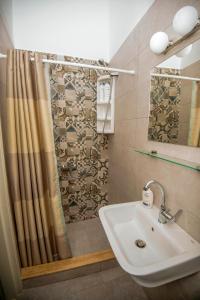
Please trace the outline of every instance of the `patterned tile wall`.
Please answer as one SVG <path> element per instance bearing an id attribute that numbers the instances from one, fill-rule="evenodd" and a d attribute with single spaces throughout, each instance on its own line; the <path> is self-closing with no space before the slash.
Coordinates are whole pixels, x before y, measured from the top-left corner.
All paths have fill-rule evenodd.
<path id="1" fill-rule="evenodd" d="M 180 95 L 181 87 L 181 80 L 176 79 L 172 78 L 158 77 L 152 76 L 151 81 L 150 113 L 149 122 L 148 136 L 150 140 L 161 142 L 171 143 L 175 144 L 178 143 L 179 125 L 179 121 L 180 103 L 181 99 Z M 180 75 L 180 71 L 175 69 L 159 68 L 155 68 L 152 72 L 161 74 L 165 73 L 170 74 Z"/>
<path id="2" fill-rule="evenodd" d="M 102 206 L 106 205 L 108 201 L 107 188 L 108 166 L 108 155 L 107 153 L 108 143 L 106 135 L 97 134 L 96 127 L 96 102 L 97 74 L 95 70 L 91 70 L 84 68 L 50 64 L 50 82 L 51 94 L 52 114 L 54 126 L 54 133 L 57 161 L 63 207 L 66 223 L 75 222 L 92 218 L 98 217 L 98 209 Z M 64 56 L 64 60 L 69 61 L 93 64 L 105 64 L 100 61 L 93 61 Z"/>

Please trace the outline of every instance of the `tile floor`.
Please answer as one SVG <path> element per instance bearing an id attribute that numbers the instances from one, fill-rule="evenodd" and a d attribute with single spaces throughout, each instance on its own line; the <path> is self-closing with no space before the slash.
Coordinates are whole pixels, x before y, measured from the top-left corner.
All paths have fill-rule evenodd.
<path id="1" fill-rule="evenodd" d="M 93 219 L 87 220 L 69 224 L 67 224 L 67 231 L 69 240 L 71 247 L 73 257 L 74 256 L 78 256 L 86 254 L 93 252 L 104 250 L 110 248 L 110 247 L 109 243 L 105 234 L 99 218 L 95 218 Z"/>
<path id="2" fill-rule="evenodd" d="M 197 273 L 188 277 L 176 281 L 157 288 L 144 288 L 140 286 L 126 273 L 119 267 L 115 267 L 110 269 L 84 276 L 37 287 L 24 289 L 23 292 L 16 300 L 162 300 L 200 300 L 200 273 Z"/>
<path id="3" fill-rule="evenodd" d="M 21 295 L 16 300 L 104 300 L 146 300 L 148 299 L 144 292 L 142 288 L 133 281 L 130 276 L 123 271 L 120 267 L 116 267 L 111 269 L 85 276 L 44 286 L 41 287 L 25 289 Z"/>

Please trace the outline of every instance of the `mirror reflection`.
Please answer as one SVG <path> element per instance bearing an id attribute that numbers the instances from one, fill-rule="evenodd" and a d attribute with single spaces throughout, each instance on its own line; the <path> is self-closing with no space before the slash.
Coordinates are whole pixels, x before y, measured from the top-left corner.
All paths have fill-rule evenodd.
<path id="1" fill-rule="evenodd" d="M 155 67 L 151 72 L 150 112 L 149 119 L 148 138 L 153 141 L 200 147 L 200 39 L 177 53 Z"/>

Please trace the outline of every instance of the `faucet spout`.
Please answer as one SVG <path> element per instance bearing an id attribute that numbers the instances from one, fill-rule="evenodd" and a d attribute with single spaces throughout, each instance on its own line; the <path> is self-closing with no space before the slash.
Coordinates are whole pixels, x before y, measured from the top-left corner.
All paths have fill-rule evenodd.
<path id="1" fill-rule="evenodd" d="M 154 180 L 151 180 L 147 182 L 144 187 L 144 190 L 146 190 L 153 184 L 157 185 L 161 193 L 161 201 L 160 199 L 161 204 L 161 208 L 162 210 L 166 210 L 165 199 L 164 189 L 163 187 L 158 181 Z"/>
<path id="2" fill-rule="evenodd" d="M 160 208 L 158 220 L 159 223 L 164 224 L 175 222 L 177 217 L 182 213 L 182 209 L 178 210 L 176 214 L 174 216 L 170 214 L 168 209 L 166 208 L 165 201 L 165 197 L 164 190 L 163 186 L 157 181 L 155 180 L 151 180 L 147 182 L 144 187 L 144 190 L 146 190 L 153 184 L 157 185 L 159 188 L 161 193 Z"/>

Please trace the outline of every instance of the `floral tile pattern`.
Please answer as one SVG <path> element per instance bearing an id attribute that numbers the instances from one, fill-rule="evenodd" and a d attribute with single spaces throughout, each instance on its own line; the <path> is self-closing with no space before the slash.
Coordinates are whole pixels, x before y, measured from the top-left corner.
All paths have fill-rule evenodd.
<path id="1" fill-rule="evenodd" d="M 62 202 L 66 223 L 74 222 L 92 218 L 98 216 L 98 209 L 102 206 L 106 205 L 108 201 L 107 189 L 108 165 L 108 157 L 107 153 L 108 143 L 106 135 L 97 134 L 96 127 L 96 88 L 98 74 L 93 70 L 68 66 L 51 64 L 50 67 L 50 77 L 51 99 L 52 112 L 54 128 L 54 135 L 56 151 L 58 170 L 60 181 L 60 186 L 62 198 Z M 102 62 L 92 61 L 65 56 L 64 59 L 68 61 L 93 64 L 103 64 Z"/>
<path id="2" fill-rule="evenodd" d="M 172 78 L 159 77 L 151 76 L 151 83 L 150 112 L 149 123 L 148 136 L 150 140 L 161 142 L 171 143 L 176 144 L 178 141 L 179 120 L 180 104 L 181 99 L 180 95 L 181 91 L 181 80 Z M 175 69 L 159 68 L 155 68 L 153 72 L 163 74 L 171 74 L 180 75 L 180 71 Z"/>

